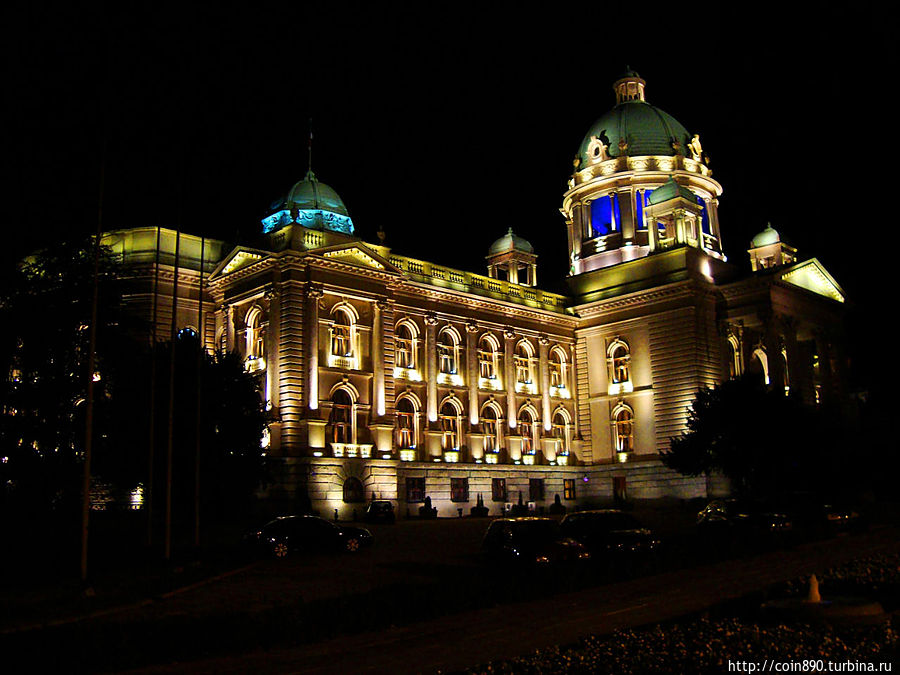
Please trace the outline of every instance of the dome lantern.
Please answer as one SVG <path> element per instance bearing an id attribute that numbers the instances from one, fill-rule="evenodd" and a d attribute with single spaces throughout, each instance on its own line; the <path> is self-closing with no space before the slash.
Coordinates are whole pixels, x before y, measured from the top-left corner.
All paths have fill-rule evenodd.
<path id="1" fill-rule="evenodd" d="M 626 71 L 624 75 L 614 83 L 613 87 L 616 93 L 616 100 L 617 104 L 632 100 L 645 101 L 645 94 L 644 92 L 646 83 L 637 73 L 626 66 Z"/>

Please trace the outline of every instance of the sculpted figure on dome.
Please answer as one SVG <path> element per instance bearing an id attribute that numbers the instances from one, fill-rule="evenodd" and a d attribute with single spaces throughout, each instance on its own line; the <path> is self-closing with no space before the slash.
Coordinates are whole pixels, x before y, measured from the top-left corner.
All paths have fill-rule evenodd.
<path id="1" fill-rule="evenodd" d="M 600 137 L 593 135 L 592 134 L 589 146 L 589 154 L 593 162 L 600 162 L 609 159 L 609 156 L 607 151 L 608 145 L 604 143 Z"/>
<path id="2" fill-rule="evenodd" d="M 699 137 L 699 134 L 694 134 L 691 141 L 688 145 L 689 149 L 691 150 L 692 156 L 695 161 L 702 161 L 703 153 L 702 148 Z"/>

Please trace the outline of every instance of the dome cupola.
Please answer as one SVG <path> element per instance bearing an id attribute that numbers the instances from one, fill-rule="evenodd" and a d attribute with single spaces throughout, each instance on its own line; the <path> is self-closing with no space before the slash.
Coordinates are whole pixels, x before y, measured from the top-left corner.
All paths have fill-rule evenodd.
<path id="1" fill-rule="evenodd" d="M 691 132 L 670 114 L 647 102 L 645 79 L 628 67 L 625 73 L 614 82 L 615 102 L 613 108 L 598 118 L 583 137 L 574 160 L 575 169 L 564 197 L 561 211 L 567 223 L 571 275 L 576 275 L 634 260 L 665 249 L 685 245 L 700 249 L 710 256 L 724 260 L 718 217 L 718 199 L 723 189 L 713 178 L 698 134 Z"/>
<path id="2" fill-rule="evenodd" d="M 525 239 L 513 233 L 511 226 L 506 235 L 498 239 L 492 244 L 486 257 L 488 264 L 488 275 L 493 278 L 502 278 L 501 273 L 505 274 L 508 282 L 529 286 L 536 286 L 536 262 L 537 256 L 534 252 L 533 246 Z M 520 279 L 519 274 L 520 270 L 525 272 L 524 279 Z"/>
<path id="3" fill-rule="evenodd" d="M 783 242 L 779 233 L 768 223 L 765 229 L 753 237 L 748 253 L 750 257 L 751 268 L 754 272 L 766 269 L 792 264 L 797 261 L 797 250 Z"/>
<path id="4" fill-rule="evenodd" d="M 333 188 L 317 179 L 314 173 L 311 169 L 305 177 L 291 188 L 285 197 L 272 204 L 271 214 L 261 221 L 266 234 L 292 223 L 296 223 L 310 229 L 327 230 L 348 234 L 354 233 L 354 226 L 344 202 Z"/>

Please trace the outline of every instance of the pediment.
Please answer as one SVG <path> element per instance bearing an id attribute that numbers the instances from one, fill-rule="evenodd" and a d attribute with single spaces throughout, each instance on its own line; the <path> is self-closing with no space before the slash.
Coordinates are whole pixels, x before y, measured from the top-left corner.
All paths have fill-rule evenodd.
<path id="1" fill-rule="evenodd" d="M 235 247 L 219 264 L 212 274 L 212 278 L 229 275 L 262 259 L 269 254 L 263 251 L 241 247 Z"/>
<path id="2" fill-rule="evenodd" d="M 355 243 L 351 244 L 315 250 L 315 254 L 327 259 L 362 267 L 390 273 L 402 273 L 399 269 L 382 256 L 365 245 Z"/>
<path id="3" fill-rule="evenodd" d="M 782 281 L 797 286 L 806 290 L 842 303 L 846 300 L 843 290 L 817 259 L 813 259 L 791 266 L 781 274 Z"/>

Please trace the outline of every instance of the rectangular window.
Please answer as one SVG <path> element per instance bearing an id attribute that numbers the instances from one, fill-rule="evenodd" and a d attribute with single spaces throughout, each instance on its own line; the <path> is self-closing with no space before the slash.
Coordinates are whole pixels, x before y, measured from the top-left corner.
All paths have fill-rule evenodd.
<path id="1" fill-rule="evenodd" d="M 425 477 L 409 477 L 406 479 L 407 495 L 407 502 L 424 502 L 425 496 Z"/>
<path id="2" fill-rule="evenodd" d="M 497 502 L 508 502 L 508 496 L 506 482 L 506 478 L 492 478 L 492 501 Z"/>
<path id="3" fill-rule="evenodd" d="M 529 501 L 535 502 L 544 500 L 544 479 L 529 479 Z"/>
<path id="4" fill-rule="evenodd" d="M 575 491 L 575 479 L 563 479 L 564 500 L 573 500 L 576 498 Z"/>
<path id="5" fill-rule="evenodd" d="M 469 502 L 468 482 L 468 478 L 451 478 L 451 501 L 456 502 Z"/>

